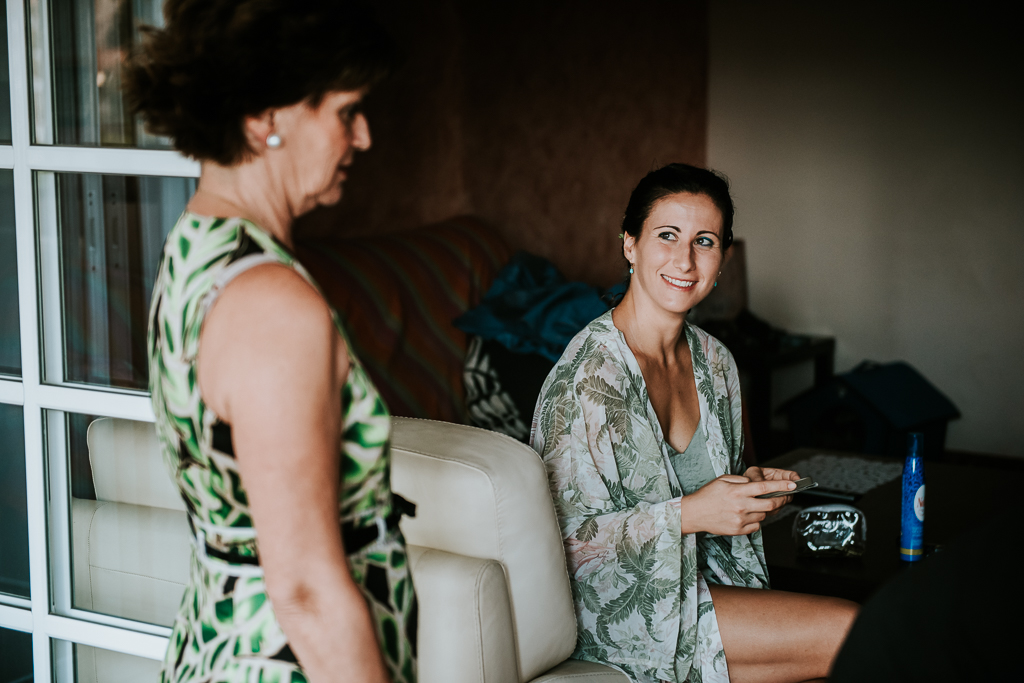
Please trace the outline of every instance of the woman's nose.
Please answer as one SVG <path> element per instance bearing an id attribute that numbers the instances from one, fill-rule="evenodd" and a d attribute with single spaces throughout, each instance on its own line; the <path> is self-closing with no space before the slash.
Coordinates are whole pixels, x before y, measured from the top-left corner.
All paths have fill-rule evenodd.
<path id="1" fill-rule="evenodd" d="M 368 121 L 363 113 L 359 113 L 353 122 L 353 133 L 352 146 L 359 151 L 366 151 L 371 147 L 372 141 Z"/>
<path id="2" fill-rule="evenodd" d="M 693 268 L 695 261 L 695 256 L 692 245 L 683 245 L 682 248 L 676 250 L 675 261 L 676 265 L 684 272 L 687 272 Z"/>

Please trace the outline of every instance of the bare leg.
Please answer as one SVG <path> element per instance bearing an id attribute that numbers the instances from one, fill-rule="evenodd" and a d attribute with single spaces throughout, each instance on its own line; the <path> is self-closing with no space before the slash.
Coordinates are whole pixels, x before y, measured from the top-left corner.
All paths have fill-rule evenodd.
<path id="1" fill-rule="evenodd" d="M 730 679 L 735 683 L 794 683 L 825 677 L 859 609 L 858 605 L 847 600 L 779 591 L 716 585 L 709 585 L 726 657 Z"/>

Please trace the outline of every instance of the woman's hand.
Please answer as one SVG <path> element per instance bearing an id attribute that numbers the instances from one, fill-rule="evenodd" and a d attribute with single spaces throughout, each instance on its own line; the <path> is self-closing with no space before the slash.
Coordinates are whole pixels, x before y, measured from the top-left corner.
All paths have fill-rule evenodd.
<path id="1" fill-rule="evenodd" d="M 743 476 L 748 478 L 752 481 L 798 481 L 800 478 L 799 474 L 793 471 L 774 468 L 763 468 L 755 466 L 751 466 L 744 472 Z M 791 496 L 781 497 L 784 505 L 791 503 L 794 498 Z M 768 513 L 768 517 L 777 514 L 781 509 L 781 506 Z"/>
<path id="2" fill-rule="evenodd" d="M 725 536 L 746 535 L 758 530 L 765 517 L 781 508 L 791 497 L 759 499 L 755 496 L 770 492 L 791 490 L 796 485 L 787 477 L 765 478 L 765 471 L 780 473 L 786 471 L 754 467 L 746 471 L 760 478 L 756 481 L 747 476 L 723 475 L 711 481 L 692 494 L 680 499 L 681 533 L 707 532 Z"/>
<path id="3" fill-rule="evenodd" d="M 799 474 L 794 471 L 775 468 L 765 468 L 753 466 L 749 468 L 741 475 L 753 481 L 796 481 L 800 479 Z"/>

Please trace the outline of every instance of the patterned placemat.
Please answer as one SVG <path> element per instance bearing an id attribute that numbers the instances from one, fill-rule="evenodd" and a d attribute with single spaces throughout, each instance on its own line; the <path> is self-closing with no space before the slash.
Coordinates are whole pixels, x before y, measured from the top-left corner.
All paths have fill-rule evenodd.
<path id="1" fill-rule="evenodd" d="M 789 468 L 799 473 L 802 477 L 811 476 L 818 484 L 820 488 L 855 494 L 863 494 L 877 487 L 900 477 L 903 466 L 901 462 L 884 462 L 853 456 L 842 456 L 819 454 L 793 464 Z"/>

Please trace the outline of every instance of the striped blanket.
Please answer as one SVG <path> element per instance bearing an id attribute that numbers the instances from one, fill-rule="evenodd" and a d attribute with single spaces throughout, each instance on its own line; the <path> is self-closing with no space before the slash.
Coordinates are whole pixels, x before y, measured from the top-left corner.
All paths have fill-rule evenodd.
<path id="1" fill-rule="evenodd" d="M 342 316 L 355 350 L 393 414 L 463 423 L 467 420 L 462 375 L 468 344 L 467 335 L 450 324 L 452 320 L 478 304 L 499 270 L 510 259 L 510 250 L 492 228 L 473 216 L 464 216 L 412 231 L 365 238 L 311 242 L 298 246 L 298 256 Z"/>

